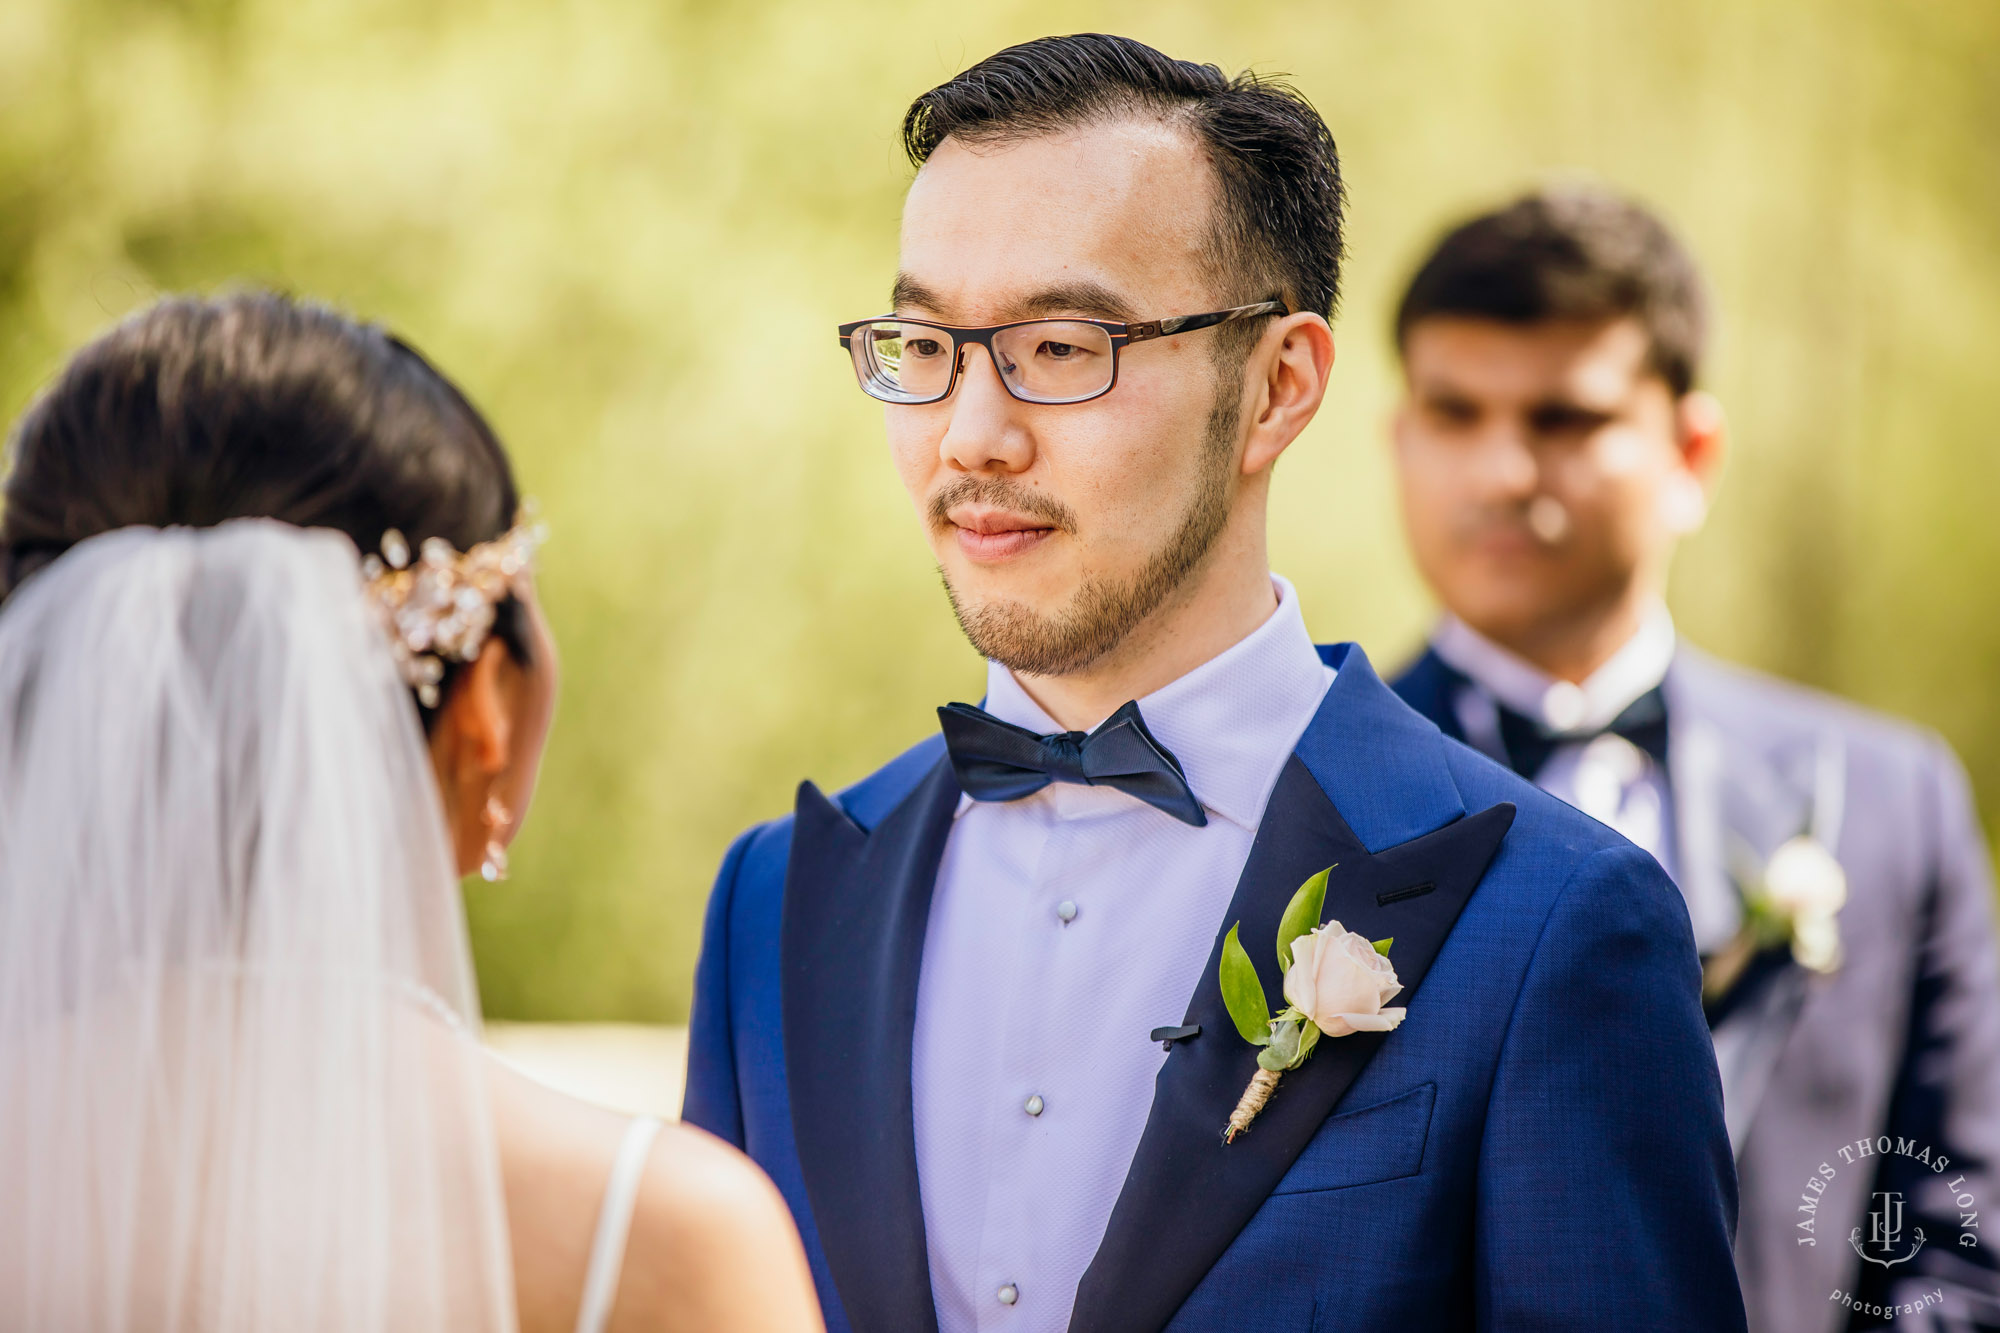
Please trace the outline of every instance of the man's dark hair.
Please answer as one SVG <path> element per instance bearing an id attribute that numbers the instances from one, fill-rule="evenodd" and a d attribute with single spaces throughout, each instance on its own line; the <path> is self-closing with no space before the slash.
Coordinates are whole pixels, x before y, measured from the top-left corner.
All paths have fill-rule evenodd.
<path id="1" fill-rule="evenodd" d="M 437 535 L 462 552 L 509 529 L 521 503 L 507 456 L 491 427 L 461 392 L 410 345 L 383 330 L 319 305 L 253 290 L 216 299 L 170 297 L 132 316 L 81 349 L 15 426 L 0 526 L 0 598 L 87 538 L 126 526 L 206 527 L 249 516 L 341 531 L 363 552 L 377 551 L 388 529 L 400 530 L 412 548 Z M 495 636 L 524 664 L 530 643 L 521 605 L 510 596 L 496 608 Z M 454 663 L 441 683 L 448 694 L 459 668 Z M 436 714 L 421 709 L 427 728 Z"/>
<path id="2" fill-rule="evenodd" d="M 1463 222 L 1444 237 L 1414 275 L 1397 311 L 1395 330 L 1398 349 L 1405 349 L 1411 328 L 1428 317 L 1453 316 L 1489 319 L 1511 324 L 1635 319 L 1649 336 L 1649 363 L 1677 396 L 1689 392 L 1698 378 L 1706 334 L 1706 303 L 1693 258 L 1658 217 L 1637 203 L 1599 189 L 1570 187 L 1534 191 L 1499 209 Z"/>
<path id="3" fill-rule="evenodd" d="M 1002 50 L 915 99 L 905 116 L 902 139 L 912 164 L 920 167 L 947 138 L 983 146 L 1040 137 L 1108 119 L 1153 115 L 1187 128 L 1213 164 L 1220 187 L 1215 250 L 1215 274 L 1234 300 L 1257 301 L 1278 291 L 1295 311 L 1315 311 L 1331 319 L 1338 299 L 1344 197 L 1336 146 L 1325 123 L 1302 95 L 1280 80 L 1247 72 L 1231 78 L 1214 65 L 1175 60 L 1133 39 L 1098 33 L 1042 38 Z"/>

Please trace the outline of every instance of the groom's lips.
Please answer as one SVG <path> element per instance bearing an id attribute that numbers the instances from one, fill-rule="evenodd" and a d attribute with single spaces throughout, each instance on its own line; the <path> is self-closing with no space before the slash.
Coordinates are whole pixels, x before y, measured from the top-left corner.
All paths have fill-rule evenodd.
<path id="1" fill-rule="evenodd" d="M 1012 558 L 1035 548 L 1057 530 L 1040 519 L 998 510 L 963 505 L 947 514 L 962 552 L 975 561 L 996 562 Z"/>

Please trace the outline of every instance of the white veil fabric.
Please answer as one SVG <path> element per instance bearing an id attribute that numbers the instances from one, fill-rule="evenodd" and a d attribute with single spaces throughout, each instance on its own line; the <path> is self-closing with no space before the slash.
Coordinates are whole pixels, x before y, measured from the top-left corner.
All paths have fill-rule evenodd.
<path id="1" fill-rule="evenodd" d="M 474 978 L 437 790 L 416 711 L 362 591 L 358 553 L 342 534 L 242 519 L 207 530 L 130 528 L 84 541 L 21 586 L 0 614 L 0 1326 L 12 1330 L 513 1330 L 516 1321 L 500 1165 L 483 1084 Z"/>

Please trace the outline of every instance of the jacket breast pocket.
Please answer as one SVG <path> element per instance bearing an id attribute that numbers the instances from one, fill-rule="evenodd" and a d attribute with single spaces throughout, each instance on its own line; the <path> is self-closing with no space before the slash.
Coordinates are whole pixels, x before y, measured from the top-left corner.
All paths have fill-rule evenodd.
<path id="1" fill-rule="evenodd" d="M 1421 1170 L 1436 1094 L 1435 1083 L 1426 1083 L 1386 1101 L 1330 1116 L 1273 1191 L 1274 1196 L 1325 1191 L 1393 1180 L 1417 1174 Z"/>

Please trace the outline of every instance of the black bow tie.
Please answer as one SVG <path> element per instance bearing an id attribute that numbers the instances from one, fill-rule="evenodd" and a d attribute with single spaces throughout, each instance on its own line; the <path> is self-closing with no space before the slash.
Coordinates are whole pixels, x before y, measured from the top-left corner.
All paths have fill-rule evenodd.
<path id="1" fill-rule="evenodd" d="M 1618 735 L 1651 756 L 1664 769 L 1666 765 L 1668 739 L 1666 705 L 1662 688 L 1657 686 L 1640 697 L 1603 728 L 1559 731 L 1500 704 L 1498 708 L 1501 739 L 1511 766 L 1519 775 L 1532 780 L 1559 746 L 1586 742 L 1607 734 Z"/>
<path id="2" fill-rule="evenodd" d="M 1025 797 L 1056 781 L 1117 788 L 1194 827 L 1208 823 L 1175 756 L 1149 733 L 1135 701 L 1126 703 L 1093 732 L 1067 732 L 1044 736 L 1003 721 L 970 704 L 954 703 L 937 710 L 952 765 L 962 790 L 979 801 L 1011 801 Z"/>

